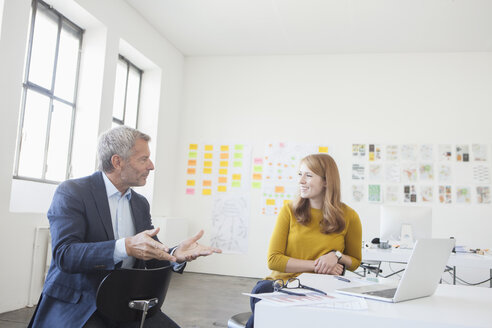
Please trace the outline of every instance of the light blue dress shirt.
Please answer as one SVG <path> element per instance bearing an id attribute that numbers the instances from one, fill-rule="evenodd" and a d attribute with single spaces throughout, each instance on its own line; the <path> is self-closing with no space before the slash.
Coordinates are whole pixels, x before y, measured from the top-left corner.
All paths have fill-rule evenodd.
<path id="1" fill-rule="evenodd" d="M 112 221 L 113 230 L 116 241 L 113 257 L 115 264 L 123 260 L 122 268 L 131 268 L 135 262 L 135 258 L 128 255 L 126 251 L 125 240 L 126 237 L 134 236 L 136 232 L 135 230 L 130 203 L 131 195 L 131 190 L 130 188 L 122 195 L 109 179 L 103 171 L 102 175 L 105 184 Z M 179 271 L 184 266 L 185 262 L 181 263 L 171 262 L 174 271 Z M 173 255 L 175 249 L 173 249 L 170 255 Z"/>
<path id="2" fill-rule="evenodd" d="M 105 173 L 102 174 L 106 189 L 111 216 L 113 230 L 116 241 L 115 249 L 113 257 L 115 264 L 121 261 L 123 261 L 122 267 L 127 268 L 131 268 L 135 260 L 136 259 L 127 255 L 124 238 L 135 235 L 135 229 L 130 205 L 131 193 L 130 187 L 122 196 L 118 189 L 114 186 Z"/>

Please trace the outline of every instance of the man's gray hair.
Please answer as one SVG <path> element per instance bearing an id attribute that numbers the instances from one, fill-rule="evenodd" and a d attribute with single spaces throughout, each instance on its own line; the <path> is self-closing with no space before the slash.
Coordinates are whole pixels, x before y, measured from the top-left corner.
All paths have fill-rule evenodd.
<path id="1" fill-rule="evenodd" d="M 146 141 L 150 141 L 150 136 L 135 129 L 125 126 L 121 126 L 109 130 L 100 135 L 97 148 L 98 164 L 98 170 L 109 173 L 114 170 L 111 160 L 113 155 L 119 155 L 125 160 L 129 158 L 132 154 L 131 151 L 137 139 L 142 139 Z"/>

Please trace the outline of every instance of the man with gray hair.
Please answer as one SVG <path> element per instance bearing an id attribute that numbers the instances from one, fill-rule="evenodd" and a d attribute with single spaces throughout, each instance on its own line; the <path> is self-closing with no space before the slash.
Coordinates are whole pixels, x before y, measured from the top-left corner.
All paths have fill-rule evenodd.
<path id="1" fill-rule="evenodd" d="M 203 230 L 178 245 L 170 249 L 159 242 L 156 236 L 160 229 L 152 226 L 149 203 L 143 196 L 133 191 L 130 187 L 145 185 L 147 177 L 154 166 L 150 158 L 149 136 L 137 130 L 123 126 L 109 130 L 100 136 L 97 150 L 99 171 L 87 177 L 65 181 L 58 186 L 48 213 L 52 241 L 53 257 L 40 300 L 29 327 L 108 327 L 116 326 L 114 322 L 109 322 L 96 311 L 96 295 L 99 284 L 110 271 L 119 268 L 147 268 L 165 266 L 171 264 L 175 272 L 182 272 L 186 263 L 199 257 L 221 252 L 221 250 L 197 243 L 203 234 Z M 145 327 L 179 327 L 168 317 L 160 311 L 146 321 Z"/>

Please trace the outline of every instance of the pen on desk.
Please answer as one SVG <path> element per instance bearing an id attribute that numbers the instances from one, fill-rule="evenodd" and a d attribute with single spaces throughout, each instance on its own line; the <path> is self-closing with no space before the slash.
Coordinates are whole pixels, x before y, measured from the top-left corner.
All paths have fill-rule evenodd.
<path id="1" fill-rule="evenodd" d="M 349 283 L 352 282 L 348 279 L 340 276 L 335 276 L 333 277 L 339 280 L 342 281 Z"/>

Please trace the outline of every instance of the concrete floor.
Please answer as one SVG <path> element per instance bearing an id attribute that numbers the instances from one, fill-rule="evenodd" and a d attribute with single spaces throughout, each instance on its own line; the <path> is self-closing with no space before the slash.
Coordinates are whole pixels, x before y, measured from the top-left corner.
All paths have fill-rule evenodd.
<path id="1" fill-rule="evenodd" d="M 241 293 L 250 291 L 259 279 L 215 275 L 185 272 L 181 275 L 177 273 L 173 275 L 167 295 L 162 310 L 183 328 L 227 327 L 227 321 L 234 314 L 250 311 L 249 298 Z M 25 308 L 0 314 L 0 328 L 26 328 L 35 308 Z"/>

